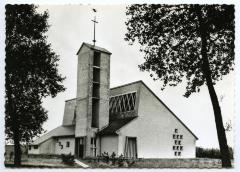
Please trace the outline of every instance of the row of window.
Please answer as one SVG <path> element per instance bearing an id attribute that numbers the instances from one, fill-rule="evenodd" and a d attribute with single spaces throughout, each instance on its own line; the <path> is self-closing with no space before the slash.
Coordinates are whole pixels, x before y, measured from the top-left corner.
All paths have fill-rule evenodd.
<path id="1" fill-rule="evenodd" d="M 33 145 L 33 149 L 38 149 L 38 145 Z M 29 148 L 29 149 L 30 151 L 32 147 L 31 146 L 30 144 L 28 148 Z"/>
<path id="2" fill-rule="evenodd" d="M 174 154 L 176 156 L 181 156 L 181 152 L 179 152 L 175 151 Z"/>
<path id="3" fill-rule="evenodd" d="M 66 143 L 66 147 L 70 147 L 70 142 L 68 140 Z M 63 144 L 62 146 L 61 142 L 58 142 L 60 147 L 61 147 L 62 150 L 63 148 Z"/>
<path id="4" fill-rule="evenodd" d="M 183 146 L 173 146 L 173 150 L 178 150 L 182 151 L 183 150 Z"/>
<path id="5" fill-rule="evenodd" d="M 181 145 L 182 144 L 181 140 L 174 140 L 175 145 Z"/>
<path id="6" fill-rule="evenodd" d="M 66 147 L 70 147 L 70 142 L 68 140 L 66 143 Z M 33 145 L 33 149 L 38 149 L 38 145 Z M 63 148 L 63 144 L 62 146 L 61 142 L 58 142 L 58 143 L 61 148 L 62 150 Z M 31 144 L 30 146 L 29 144 L 28 149 L 31 150 L 32 148 Z M 96 144 L 96 143 L 95 142 L 95 144 Z"/>
<path id="7" fill-rule="evenodd" d="M 179 135 L 173 134 L 173 139 L 183 139 L 183 135 Z"/>

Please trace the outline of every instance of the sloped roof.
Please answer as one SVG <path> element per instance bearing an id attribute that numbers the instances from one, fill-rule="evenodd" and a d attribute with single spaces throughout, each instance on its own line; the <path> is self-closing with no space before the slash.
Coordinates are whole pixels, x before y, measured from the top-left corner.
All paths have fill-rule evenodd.
<path id="1" fill-rule="evenodd" d="M 70 136 L 75 135 L 75 131 L 74 126 L 60 126 L 52 130 L 35 140 L 32 144 L 33 145 L 37 145 L 53 137 L 64 136 Z"/>
<path id="2" fill-rule="evenodd" d="M 81 46 L 77 52 L 77 56 L 78 54 L 79 53 L 81 49 L 84 45 L 90 48 L 91 49 L 103 52 L 109 54 L 113 54 L 111 52 L 106 49 L 101 47 L 95 46 L 91 44 L 83 42 Z"/>
<path id="3" fill-rule="evenodd" d="M 132 121 L 132 120 L 136 118 L 137 117 L 127 117 L 129 118 L 124 118 L 115 120 L 109 123 L 109 125 L 98 132 L 98 135 L 117 135 L 116 131 L 123 127 L 125 125 Z"/>
<path id="4" fill-rule="evenodd" d="M 199 138 L 184 124 L 174 113 L 159 97 L 141 80 L 138 81 L 134 81 L 136 82 L 129 83 L 122 85 L 112 88 L 110 89 L 112 90 L 123 87 L 131 85 L 138 83 L 139 83 L 145 86 L 146 89 L 147 87 L 147 91 L 148 89 L 160 103 L 164 105 L 162 106 L 165 106 L 170 113 L 186 128 L 197 140 Z"/>

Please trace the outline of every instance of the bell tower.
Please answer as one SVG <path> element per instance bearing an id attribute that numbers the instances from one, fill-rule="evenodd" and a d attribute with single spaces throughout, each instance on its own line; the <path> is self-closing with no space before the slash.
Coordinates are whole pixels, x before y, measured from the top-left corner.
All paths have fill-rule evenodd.
<path id="1" fill-rule="evenodd" d="M 111 53 L 105 49 L 100 47 L 85 43 L 84 42 L 77 53 L 78 57 L 77 85 L 77 92 L 75 132 L 75 138 L 82 138 L 84 145 L 84 157 L 91 156 L 95 156 L 98 154 L 96 136 L 96 132 L 104 126 L 108 125 L 109 121 L 109 96 L 110 74 L 110 57 Z"/>

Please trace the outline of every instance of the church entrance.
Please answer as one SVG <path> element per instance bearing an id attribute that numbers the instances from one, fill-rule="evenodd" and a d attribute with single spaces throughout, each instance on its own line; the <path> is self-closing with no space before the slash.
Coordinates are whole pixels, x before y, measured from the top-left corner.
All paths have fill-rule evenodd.
<path id="1" fill-rule="evenodd" d="M 79 137 L 81 138 L 75 138 L 75 154 L 76 158 L 83 158 L 84 154 L 84 137 Z"/>
<path id="2" fill-rule="evenodd" d="M 125 148 L 125 149 L 124 153 L 125 157 L 132 158 L 137 158 L 137 138 L 135 137 L 126 137 Z"/>

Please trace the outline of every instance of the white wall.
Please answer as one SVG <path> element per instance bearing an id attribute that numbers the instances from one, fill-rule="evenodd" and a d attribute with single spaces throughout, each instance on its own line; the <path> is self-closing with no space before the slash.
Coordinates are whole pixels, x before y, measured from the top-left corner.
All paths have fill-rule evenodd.
<path id="1" fill-rule="evenodd" d="M 109 155 L 111 155 L 114 151 L 117 156 L 118 154 L 118 136 L 102 136 L 101 139 L 101 153 L 106 152 L 108 152 Z"/>
<path id="2" fill-rule="evenodd" d="M 195 158 L 195 143 L 196 139 L 167 109 L 162 103 L 161 103 L 142 85 L 141 87 L 139 107 L 138 113 L 138 117 L 134 120 L 120 129 L 119 134 L 119 142 L 118 155 L 123 154 L 125 143 L 125 137 L 128 136 L 137 137 L 137 141 L 138 157 L 141 158 Z M 181 152 L 182 156 L 175 156 L 172 148 L 174 144 L 173 136 L 175 127 L 177 128 L 179 133 L 183 135 L 182 143 L 183 149 Z"/>
<path id="3" fill-rule="evenodd" d="M 67 154 L 72 153 L 70 154 L 74 155 L 75 151 L 74 152 L 75 148 L 75 139 L 73 138 L 58 138 L 58 141 L 56 142 L 55 153 L 56 154 Z M 70 143 L 70 147 L 66 147 L 66 144 L 68 140 Z M 63 144 L 63 148 L 62 150 L 60 145 L 59 147 L 59 143 L 60 141 L 62 146 Z"/>
<path id="4" fill-rule="evenodd" d="M 39 147 L 38 145 L 38 149 L 34 149 L 34 145 L 31 145 L 31 149 L 30 151 L 28 146 L 28 154 L 39 154 Z"/>

